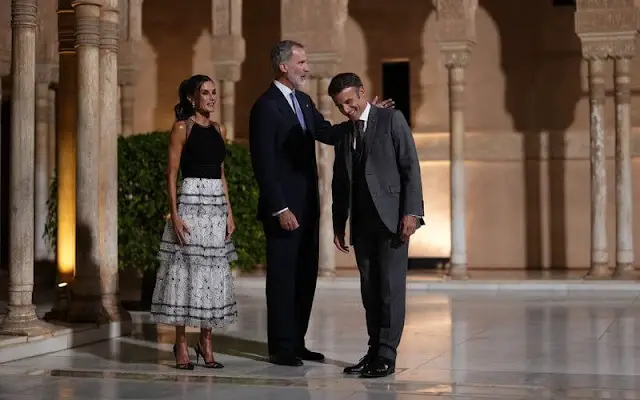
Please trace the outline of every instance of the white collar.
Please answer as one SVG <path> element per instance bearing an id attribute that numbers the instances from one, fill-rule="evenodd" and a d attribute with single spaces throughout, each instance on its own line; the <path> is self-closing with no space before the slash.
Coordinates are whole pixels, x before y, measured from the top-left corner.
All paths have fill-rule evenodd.
<path id="1" fill-rule="evenodd" d="M 369 113 L 370 113 L 371 107 L 370 103 L 367 102 L 367 105 L 361 115 L 360 114 L 359 120 L 361 120 L 365 122 L 365 125 L 368 121 Z"/>
<path id="2" fill-rule="evenodd" d="M 274 80 L 274 85 L 280 90 L 287 100 L 288 100 L 292 92 L 295 92 L 292 89 L 280 82 L 276 80 Z"/>

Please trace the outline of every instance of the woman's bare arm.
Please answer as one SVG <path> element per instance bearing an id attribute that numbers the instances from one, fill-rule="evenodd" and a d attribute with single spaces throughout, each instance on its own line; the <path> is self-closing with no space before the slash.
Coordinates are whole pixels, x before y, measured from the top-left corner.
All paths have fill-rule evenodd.
<path id="1" fill-rule="evenodd" d="M 170 211 L 172 216 L 177 216 L 177 194 L 176 183 L 180 166 L 180 161 L 183 148 L 186 141 L 186 125 L 184 121 L 177 121 L 173 126 L 170 134 L 170 138 L 168 152 L 169 157 L 168 161 L 167 176 L 167 190 L 169 199 Z"/>
<path id="2" fill-rule="evenodd" d="M 232 210 L 229 197 L 228 190 L 227 180 L 226 180 L 224 168 L 224 162 L 221 167 L 221 177 L 224 191 L 226 199 L 228 210 L 228 214 L 232 216 Z M 226 142 L 226 138 L 227 134 L 226 128 L 223 125 L 217 124 L 221 135 L 224 141 Z"/>

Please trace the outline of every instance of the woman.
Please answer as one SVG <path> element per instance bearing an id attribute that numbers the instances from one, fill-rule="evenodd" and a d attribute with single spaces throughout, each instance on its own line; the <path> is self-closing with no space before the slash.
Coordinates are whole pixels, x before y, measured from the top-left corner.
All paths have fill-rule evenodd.
<path id="1" fill-rule="evenodd" d="M 176 120 L 170 135 L 167 187 L 170 205 L 170 219 L 165 226 L 160 248 L 160 262 L 151 310 L 155 322 L 176 326 L 176 341 L 173 349 L 178 369 L 195 369 L 189 358 L 185 326 L 200 328 L 200 336 L 195 348 L 198 363 L 201 356 L 206 368 L 223 368 L 222 364 L 216 362 L 212 353 L 211 329 L 225 326 L 235 321 L 237 314 L 234 288 L 229 262 L 238 258 L 230 238 L 235 228 L 229 198 L 223 163 L 226 152 L 225 143 L 226 129 L 211 120 L 217 98 L 215 84 L 208 76 L 195 75 L 181 83 L 179 90 L 179 102 L 175 107 Z M 178 199 L 176 185 L 179 169 L 183 179 Z"/>

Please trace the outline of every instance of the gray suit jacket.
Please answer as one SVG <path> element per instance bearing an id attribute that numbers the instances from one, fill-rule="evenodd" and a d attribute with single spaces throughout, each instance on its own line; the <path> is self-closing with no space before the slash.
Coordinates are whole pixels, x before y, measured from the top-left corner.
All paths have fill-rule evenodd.
<path id="1" fill-rule="evenodd" d="M 371 106 L 364 138 L 367 152 L 365 168 L 365 179 L 375 206 L 383 222 L 391 232 L 397 233 L 401 218 L 406 215 L 424 216 L 424 209 L 419 161 L 411 130 L 401 112 L 393 109 L 385 109 Z M 351 189 L 352 169 L 351 148 L 353 141 L 353 132 L 342 138 L 335 146 L 335 156 L 332 185 L 333 197 L 333 225 L 335 234 L 345 233 L 347 220 L 351 209 Z M 425 223 L 419 217 L 418 226 Z M 344 123 L 354 125 L 350 120 Z"/>

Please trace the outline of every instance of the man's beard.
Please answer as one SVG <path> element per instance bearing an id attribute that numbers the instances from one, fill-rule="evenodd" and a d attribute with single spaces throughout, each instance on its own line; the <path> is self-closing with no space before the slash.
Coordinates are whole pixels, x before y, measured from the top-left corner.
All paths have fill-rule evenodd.
<path id="1" fill-rule="evenodd" d="M 297 75 L 290 73 L 292 74 L 287 74 L 287 79 L 293 85 L 294 89 L 299 90 L 303 90 L 307 82 L 306 77 L 304 77 Z"/>

